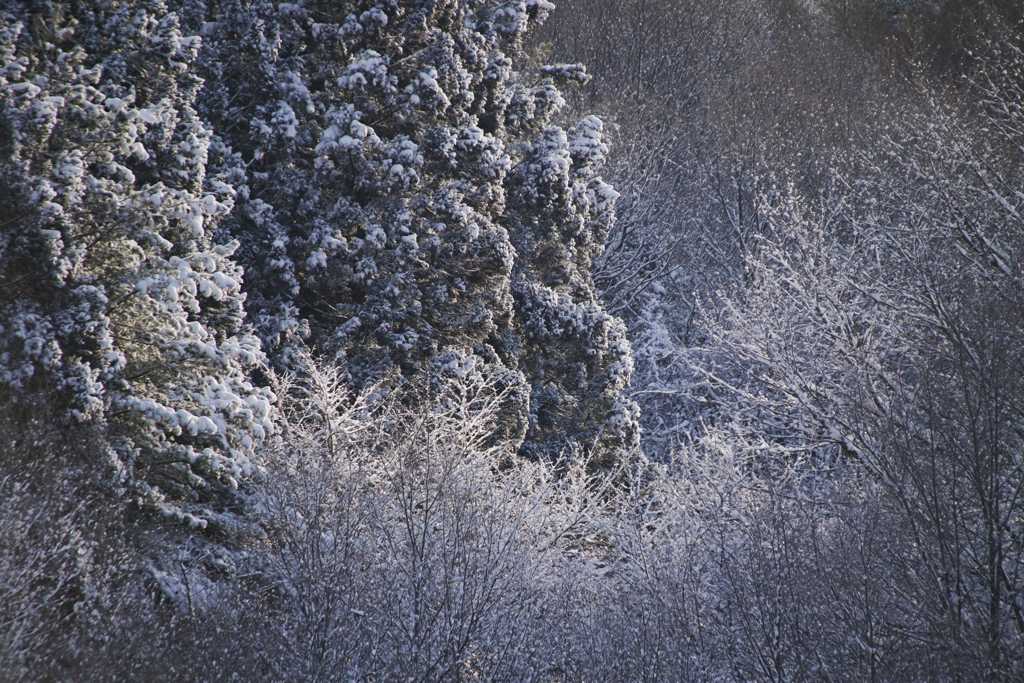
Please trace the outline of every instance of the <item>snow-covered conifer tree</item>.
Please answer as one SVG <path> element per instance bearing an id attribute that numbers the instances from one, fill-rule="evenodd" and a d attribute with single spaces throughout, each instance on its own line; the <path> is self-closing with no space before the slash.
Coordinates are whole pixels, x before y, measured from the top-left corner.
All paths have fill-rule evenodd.
<path id="1" fill-rule="evenodd" d="M 512 289 L 516 300 L 516 328 L 523 342 L 523 369 L 531 383 L 530 438 L 525 448 L 533 456 L 554 457 L 565 445 L 565 424 L 573 425 L 573 440 L 591 451 L 599 464 L 611 464 L 623 446 L 634 447 L 639 439 L 637 406 L 619 395 L 629 382 L 634 363 L 623 323 L 603 310 L 590 275 L 591 260 L 599 256 L 611 222 L 617 193 L 594 173 L 608 149 L 601 140 L 601 121 L 592 115 L 567 132 L 555 126 L 546 127 L 536 138 L 520 145 L 523 158 L 510 177 L 510 210 L 506 217 L 517 253 Z M 552 100 L 561 100 L 551 86 L 523 94 L 548 106 Z"/>
<path id="2" fill-rule="evenodd" d="M 214 225 L 232 207 L 234 190 L 207 170 L 211 154 L 211 131 L 191 106 L 202 81 L 191 72 L 202 39 L 182 34 L 178 17 L 159 0 L 136 2 L 109 0 L 67 6 L 45 2 L 9 3 L 0 18 L 0 353 L 0 401 L 10 403 L 31 392 L 46 392 L 56 412 L 71 425 L 98 425 L 106 434 L 106 454 L 121 489 L 144 507 L 201 528 L 216 527 L 234 503 L 238 482 L 249 470 L 248 452 L 253 442 L 271 429 L 269 395 L 249 383 L 246 368 L 262 361 L 259 340 L 245 332 L 241 270 L 231 257 L 238 243 L 212 240 Z"/>
<path id="3" fill-rule="evenodd" d="M 247 272 L 248 310 L 269 354 L 277 365 L 287 368 L 303 345 L 335 357 L 357 387 L 389 377 L 413 382 L 431 373 L 459 373 L 476 354 L 510 387 L 502 437 L 526 443 L 522 453 L 554 458 L 574 440 L 586 451 L 597 444 L 609 463 L 636 442 L 636 408 L 619 396 L 631 373 L 630 351 L 620 323 L 602 310 L 587 271 L 611 220 L 615 193 L 594 174 L 604 152 L 598 119 L 589 118 L 569 133 L 551 123 L 563 101 L 554 81 L 586 78 L 579 67 L 545 67 L 528 79 L 517 68 L 524 32 L 552 7 L 542 0 L 497 3 L 460 0 L 437 2 L 274 3 L 264 0 L 231 0 L 195 28 L 204 34 L 204 88 L 199 109 L 234 151 L 223 167 L 239 192 L 238 208 L 223 224 L 242 243 L 238 255 Z"/>

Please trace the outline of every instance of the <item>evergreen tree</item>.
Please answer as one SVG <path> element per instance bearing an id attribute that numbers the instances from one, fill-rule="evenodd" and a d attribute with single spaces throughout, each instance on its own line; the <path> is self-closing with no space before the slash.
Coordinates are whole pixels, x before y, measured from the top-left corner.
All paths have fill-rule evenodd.
<path id="1" fill-rule="evenodd" d="M 522 161 L 509 178 L 511 201 L 504 222 L 509 225 L 517 256 L 512 287 L 516 303 L 516 329 L 523 345 L 522 363 L 531 385 L 530 437 L 524 449 L 530 456 L 554 458 L 565 445 L 566 425 L 572 425 L 572 440 L 591 451 L 598 465 L 611 465 L 623 447 L 637 446 L 639 409 L 619 393 L 628 386 L 634 363 L 623 323 L 603 310 L 588 269 L 593 259 L 599 256 L 614 216 L 612 207 L 618 194 L 594 173 L 608 149 L 601 140 L 601 121 L 591 115 L 567 133 L 558 127 L 546 127 L 534 141 L 521 144 Z"/>
<path id="2" fill-rule="evenodd" d="M 524 33 L 552 8 L 547 2 L 381 2 L 276 4 L 263 0 L 231 0 L 203 25 L 205 86 L 199 109 L 235 152 L 223 169 L 238 191 L 238 208 L 222 225 L 242 243 L 238 255 L 247 272 L 249 314 L 275 365 L 288 368 L 305 345 L 337 359 L 355 387 L 389 378 L 416 383 L 435 373 L 496 372 L 508 394 L 501 434 L 532 457 L 556 457 L 575 442 L 585 451 L 597 448 L 608 464 L 636 443 L 636 408 L 619 396 L 632 367 L 622 325 L 602 310 L 587 271 L 613 218 L 614 192 L 594 174 L 603 154 L 599 121 L 590 117 L 569 135 L 551 122 L 564 103 L 554 81 L 585 79 L 581 67 L 546 67 L 529 77 L 518 71 Z"/>
<path id="3" fill-rule="evenodd" d="M 272 429 L 269 392 L 253 387 L 246 373 L 263 359 L 258 340 L 245 331 L 241 271 L 231 257 L 239 244 L 212 239 L 217 221 L 233 207 L 233 189 L 206 169 L 216 152 L 210 129 L 191 106 L 202 82 L 191 71 L 202 41 L 182 33 L 178 17 L 159 0 L 139 3 L 108 0 L 65 7 L 47 2 L 9 3 L 0 18 L 0 372 L 0 399 L 6 406 L 42 391 L 71 430 L 92 426 L 105 434 L 105 454 L 120 490 L 145 507 L 201 529 L 231 521 L 238 483 L 251 469 L 247 455 L 254 441 Z"/>

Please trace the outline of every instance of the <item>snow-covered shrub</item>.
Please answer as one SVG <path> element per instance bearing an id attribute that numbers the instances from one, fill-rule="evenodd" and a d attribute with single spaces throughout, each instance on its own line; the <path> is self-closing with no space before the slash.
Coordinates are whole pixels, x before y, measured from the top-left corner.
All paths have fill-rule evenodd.
<path id="1" fill-rule="evenodd" d="M 54 395 L 41 391 L 19 393 L 19 400 L 0 411 L 0 575 L 0 667 L 3 680 L 13 683 L 48 680 L 99 681 L 145 680 L 149 681 L 216 680 L 229 678 L 240 653 L 248 651 L 216 636 L 219 614 L 212 610 L 201 623 L 167 603 L 153 587 L 147 560 L 132 537 L 139 533 L 124 514 L 123 505 L 109 495 L 109 471 L 93 457 L 103 444 L 101 428 L 65 429 L 58 413 L 61 408 Z M 224 668 L 208 666 L 219 658 Z"/>
<path id="2" fill-rule="evenodd" d="M 594 543 L 594 518 L 603 488 L 585 476 L 582 464 L 556 477 L 551 464 L 510 460 L 512 444 L 492 440 L 503 398 L 485 364 L 471 355 L 466 361 L 484 370 L 476 380 L 446 379 L 436 393 L 415 402 L 427 410 L 404 408 L 399 396 L 375 392 L 351 394 L 337 366 L 306 361 L 302 378 L 278 386 L 287 420 L 284 431 L 259 449 L 260 463 L 265 469 L 254 503 L 267 534 L 266 548 L 253 556 L 268 589 L 267 607 L 280 648 L 267 653 L 268 665 L 278 679 L 327 680 L 458 680 L 477 676 L 490 680 L 544 680 L 550 663 L 548 635 L 562 629 L 556 608 L 568 576 L 577 573 L 571 554 Z"/>

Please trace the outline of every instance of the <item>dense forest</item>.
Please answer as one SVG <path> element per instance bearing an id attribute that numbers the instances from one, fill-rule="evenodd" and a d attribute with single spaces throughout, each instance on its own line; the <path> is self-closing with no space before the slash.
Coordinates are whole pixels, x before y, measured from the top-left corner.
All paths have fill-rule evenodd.
<path id="1" fill-rule="evenodd" d="M 0 681 L 1020 681 L 1024 676 L 1024 8 L 1011 0 L 473 0 L 0 0 Z"/>

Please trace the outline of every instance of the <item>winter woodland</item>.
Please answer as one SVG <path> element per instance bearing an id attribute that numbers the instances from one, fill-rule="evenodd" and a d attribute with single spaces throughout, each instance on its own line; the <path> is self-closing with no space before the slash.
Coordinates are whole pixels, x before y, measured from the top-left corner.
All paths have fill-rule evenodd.
<path id="1" fill-rule="evenodd" d="M 103 0 L 0 0 L 0 678 L 4 681 L 823 681 L 1022 681 L 1024 673 L 1024 13 L 1015 0 L 559 0 Z"/>

